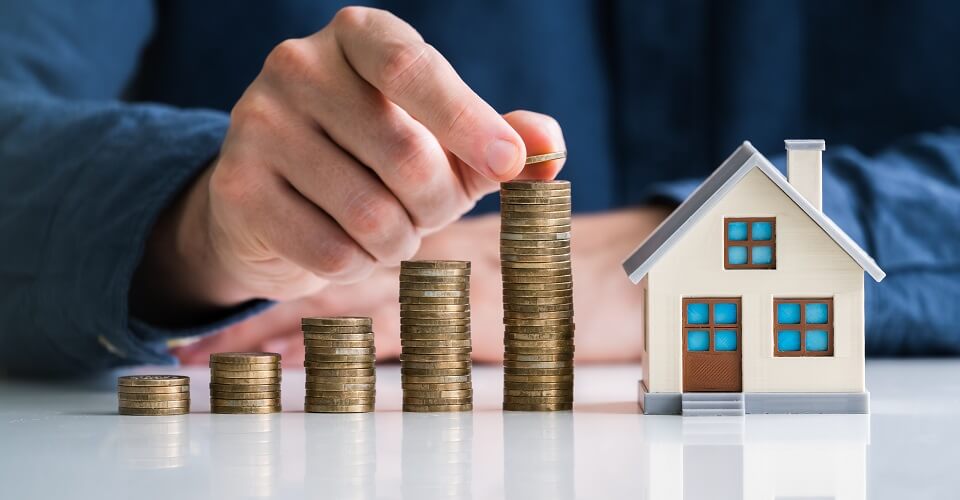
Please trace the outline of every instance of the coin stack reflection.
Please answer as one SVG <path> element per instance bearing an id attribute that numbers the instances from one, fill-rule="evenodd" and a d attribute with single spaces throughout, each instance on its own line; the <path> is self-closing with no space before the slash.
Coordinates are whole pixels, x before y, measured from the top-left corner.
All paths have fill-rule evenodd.
<path id="1" fill-rule="evenodd" d="M 377 447 L 375 414 L 344 414 L 328 416 L 322 419 L 304 419 L 306 441 L 305 446 L 306 467 L 309 472 L 305 478 L 305 491 L 323 492 L 323 498 L 340 499 L 377 499 L 376 477 Z"/>
<path id="2" fill-rule="evenodd" d="M 132 375 L 118 377 L 118 412 L 122 415 L 151 416 L 159 416 L 180 415 L 188 413 L 190 405 L 189 377 L 174 375 Z"/>
<path id="3" fill-rule="evenodd" d="M 112 428 L 113 438 L 109 441 L 115 446 L 118 463 L 126 468 L 144 470 L 176 468 L 185 466 L 190 449 L 188 431 L 188 415 L 172 415 L 170 416 L 158 416 L 148 419 L 122 419 Z"/>
<path id="4" fill-rule="evenodd" d="M 400 273 L 400 296 L 401 374 L 403 393 L 403 411 L 416 412 L 472 411 L 470 312 L 469 295 L 470 263 L 465 261 L 403 261 Z"/>
<path id="5" fill-rule="evenodd" d="M 514 181 L 501 184 L 501 222 L 500 245 L 505 331 L 503 410 L 532 411 L 572 410 L 574 342 L 572 275 L 570 255 L 571 225 L 571 194 L 569 181 Z"/>
<path id="6" fill-rule="evenodd" d="M 575 498 L 574 429 L 574 415 L 570 413 L 532 413 L 534 414 L 503 415 L 504 473 L 504 499 L 526 500 L 531 498 L 570 499 Z"/>
<path id="7" fill-rule="evenodd" d="M 211 432 L 210 445 L 212 476 L 206 484 L 210 484 L 213 490 L 213 495 L 198 495 L 205 498 L 276 498 L 281 469 L 282 420 L 272 415 L 250 415 L 246 418 L 239 418 L 216 416 L 210 426 Z"/>
<path id="8" fill-rule="evenodd" d="M 211 413 L 232 414 L 260 414 L 281 412 L 281 378 L 280 355 L 275 353 L 235 353 L 211 353 L 210 360 L 211 377 L 210 386 Z"/>
<path id="9" fill-rule="evenodd" d="M 404 415 L 403 422 L 401 455 L 402 499 L 468 499 L 472 497 L 473 433 L 473 413 L 447 413 L 436 415 Z"/>
<path id="10" fill-rule="evenodd" d="M 374 336 L 371 317 L 315 317 L 302 319 L 301 326 L 304 335 L 306 380 L 305 411 L 316 413 L 349 413 L 370 412 L 374 410 L 376 389 Z"/>

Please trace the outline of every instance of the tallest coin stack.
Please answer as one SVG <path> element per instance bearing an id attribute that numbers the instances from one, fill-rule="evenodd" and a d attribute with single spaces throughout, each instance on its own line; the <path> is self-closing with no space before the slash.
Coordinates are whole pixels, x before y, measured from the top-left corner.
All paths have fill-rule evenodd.
<path id="1" fill-rule="evenodd" d="M 501 184 L 501 231 L 500 245 L 505 329 L 504 382 L 503 410 L 526 411 L 548 411 L 571 410 L 573 402 L 573 375 L 574 341 L 572 278 L 570 252 L 571 191 L 569 181 L 514 181 Z"/>

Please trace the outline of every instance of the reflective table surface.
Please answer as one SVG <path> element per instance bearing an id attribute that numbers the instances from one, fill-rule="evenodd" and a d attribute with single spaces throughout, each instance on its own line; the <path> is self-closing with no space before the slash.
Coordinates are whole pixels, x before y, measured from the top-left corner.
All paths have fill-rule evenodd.
<path id="1" fill-rule="evenodd" d="M 206 369 L 173 370 L 192 376 L 192 414 L 178 417 L 127 417 L 117 415 L 113 378 L 66 384 L 0 380 L 0 499 L 293 498 L 477 498 L 533 498 L 768 499 L 960 498 L 960 361 L 950 360 L 869 361 L 866 375 L 872 395 L 871 415 L 751 415 L 742 418 L 642 416 L 635 405 L 639 366 L 577 367 L 575 411 L 555 413 L 501 413 L 501 375 L 498 367 L 474 367 L 475 412 L 454 414 L 413 414 L 400 412 L 399 368 L 392 365 L 378 367 L 378 411 L 370 414 L 303 414 L 303 371 L 284 370 L 282 415 L 209 415 Z M 172 370 L 136 370 L 155 373 Z"/>

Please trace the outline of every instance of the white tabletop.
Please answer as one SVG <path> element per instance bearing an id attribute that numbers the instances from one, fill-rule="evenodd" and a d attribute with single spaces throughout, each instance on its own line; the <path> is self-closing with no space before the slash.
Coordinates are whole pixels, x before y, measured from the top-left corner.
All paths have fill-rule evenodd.
<path id="1" fill-rule="evenodd" d="M 192 377 L 193 414 L 179 417 L 118 417 L 112 378 L 98 383 L 60 384 L 0 381 L 0 499 L 106 499 L 275 497 L 280 498 L 505 498 L 712 498 L 839 498 L 958 498 L 960 486 L 960 360 L 869 361 L 866 374 L 872 397 L 871 415 L 751 415 L 741 418 L 642 416 L 636 406 L 638 366 L 578 367 L 574 413 L 501 413 L 501 374 L 496 367 L 474 367 L 475 412 L 459 414 L 413 414 L 400 412 L 399 369 L 395 366 L 379 366 L 377 412 L 370 414 L 303 414 L 303 372 L 285 370 L 283 384 L 284 413 L 273 416 L 207 414 L 207 372 L 203 369 L 177 370 Z"/>

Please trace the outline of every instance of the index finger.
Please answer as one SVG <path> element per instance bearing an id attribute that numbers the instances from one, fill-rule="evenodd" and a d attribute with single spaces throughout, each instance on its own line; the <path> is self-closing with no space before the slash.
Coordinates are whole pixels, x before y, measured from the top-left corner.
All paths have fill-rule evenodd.
<path id="1" fill-rule="evenodd" d="M 522 168 L 526 152 L 522 139 L 497 112 L 466 85 L 450 64 L 409 25 L 386 11 L 360 8 L 346 8 L 339 12 L 333 23 L 337 41 L 348 63 L 365 80 L 429 129 L 443 146 L 474 169 L 493 180 L 507 180 L 516 176 Z"/>

